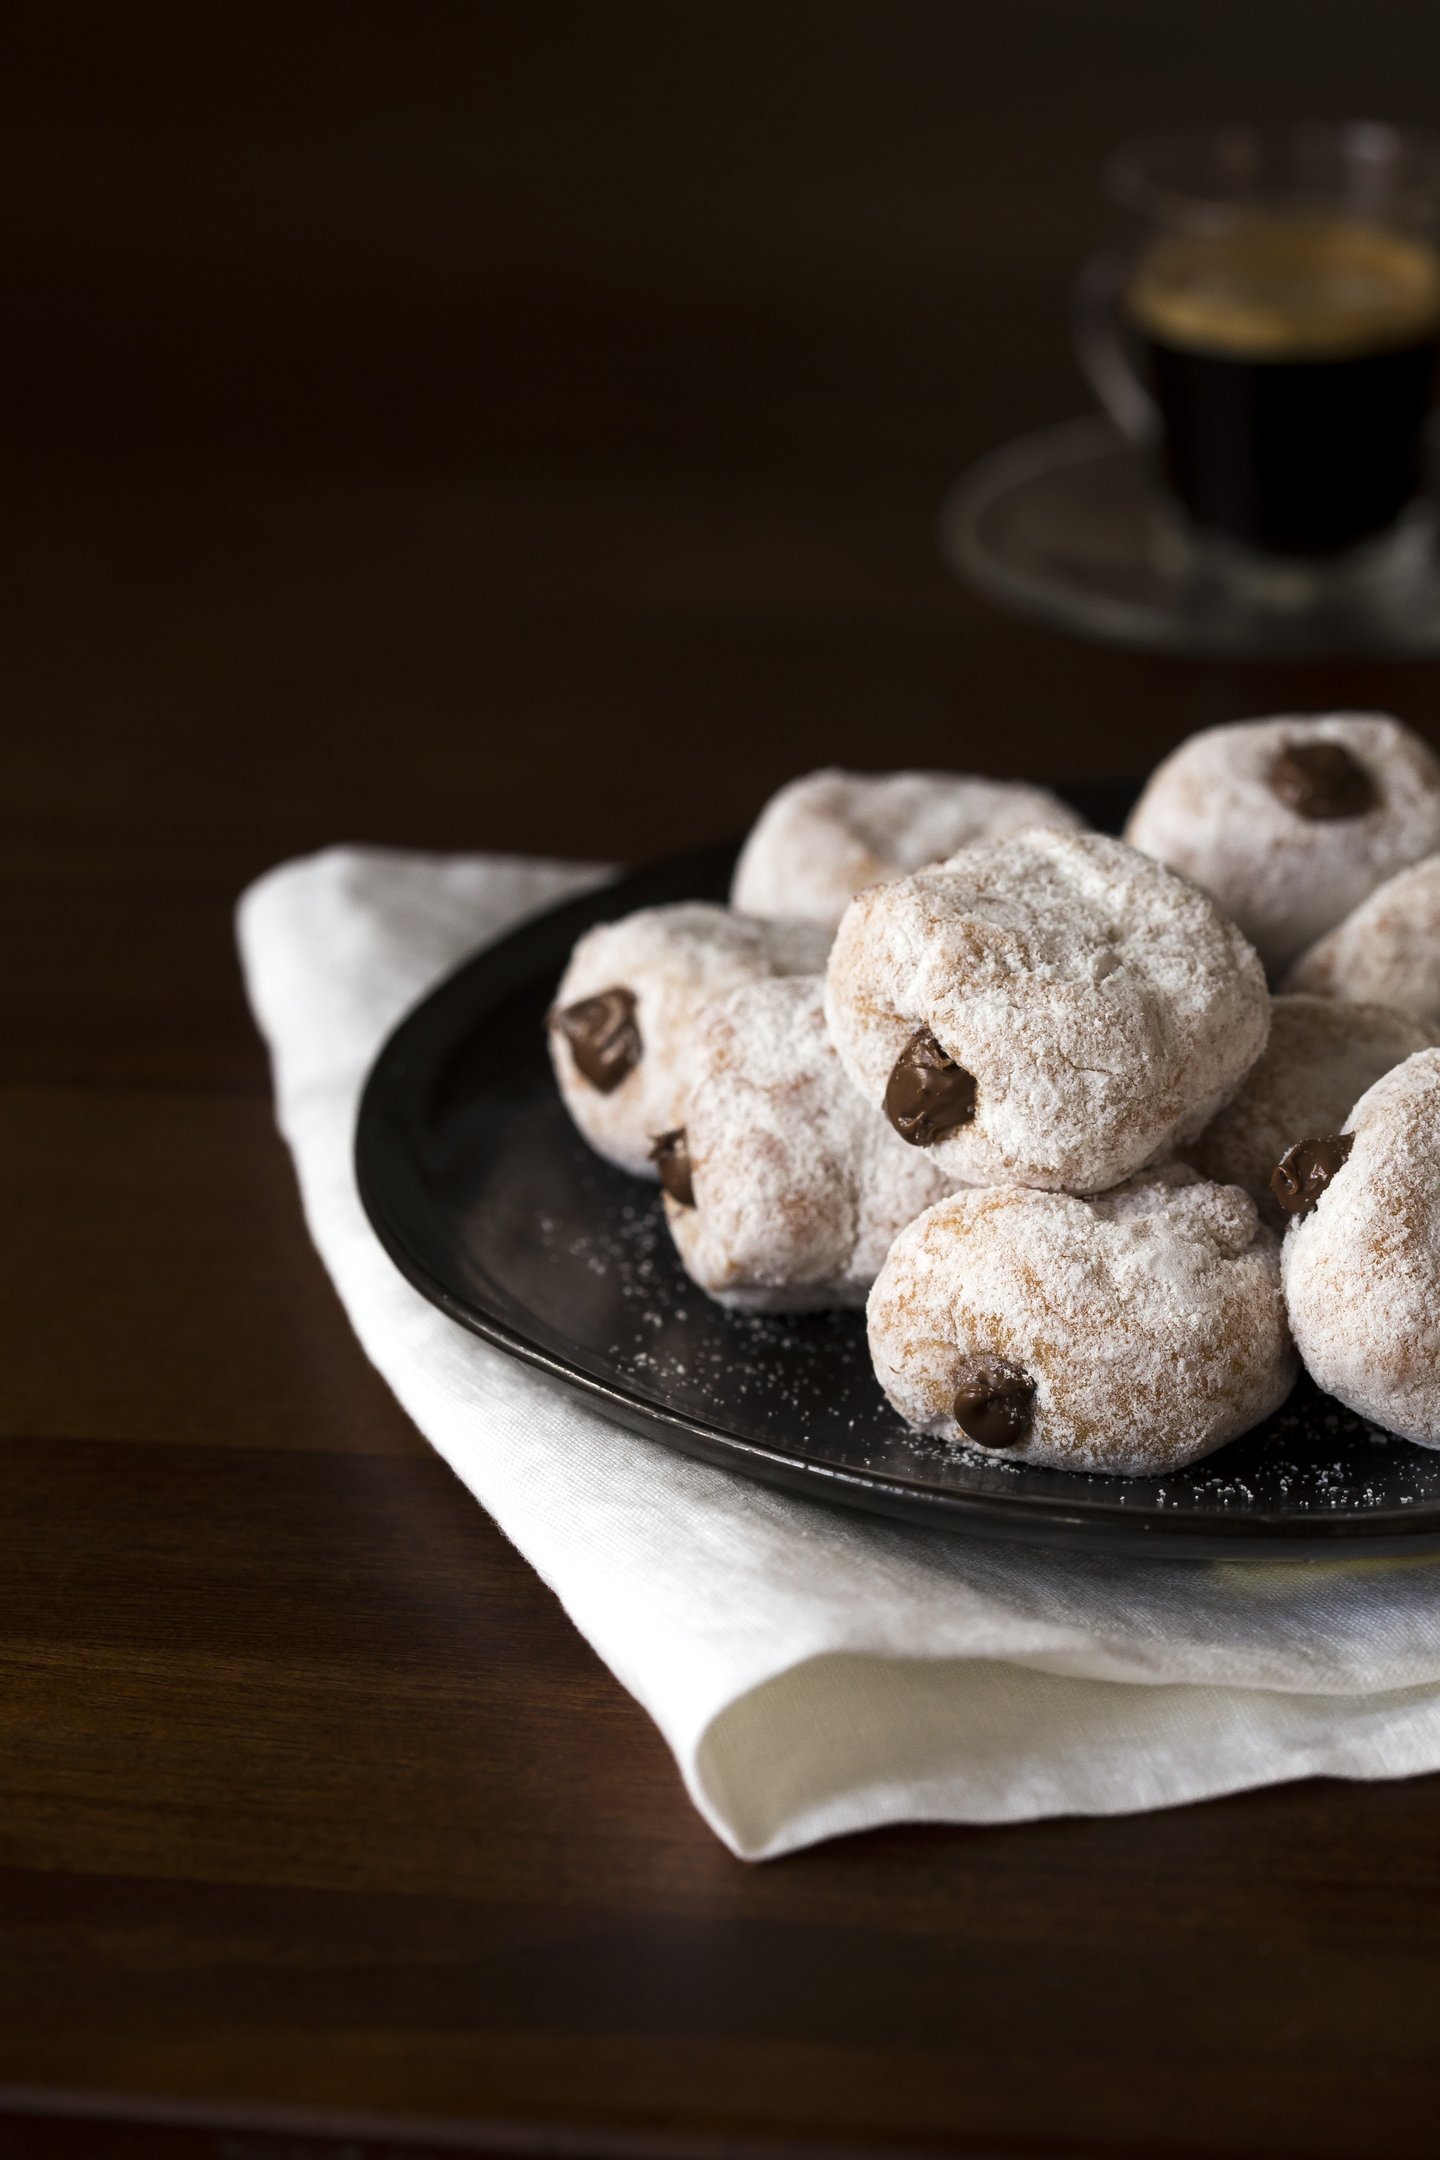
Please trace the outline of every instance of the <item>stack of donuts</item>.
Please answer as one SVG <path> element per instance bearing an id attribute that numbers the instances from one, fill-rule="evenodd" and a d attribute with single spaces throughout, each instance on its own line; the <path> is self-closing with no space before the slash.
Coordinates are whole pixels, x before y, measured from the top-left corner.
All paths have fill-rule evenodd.
<path id="1" fill-rule="evenodd" d="M 729 907 L 696 903 L 650 909 L 591 929 L 576 946 L 548 1019 L 556 1079 L 579 1130 L 625 1171 L 658 1179 L 679 1258 L 700 1289 L 729 1307 L 776 1312 L 865 1305 L 876 1380 L 901 1416 L 922 1432 L 1033 1464 L 1112 1474 L 1163 1474 L 1212 1452 L 1278 1408 L 1303 1362 L 1321 1386 L 1384 1430 L 1440 1447 L 1440 763 L 1414 734 L 1387 716 L 1338 714 L 1250 720 L 1194 735 L 1156 769 L 1119 840 L 1095 833 L 1058 797 L 1032 786 L 934 773 L 811 773 L 768 803 L 740 853 Z"/>

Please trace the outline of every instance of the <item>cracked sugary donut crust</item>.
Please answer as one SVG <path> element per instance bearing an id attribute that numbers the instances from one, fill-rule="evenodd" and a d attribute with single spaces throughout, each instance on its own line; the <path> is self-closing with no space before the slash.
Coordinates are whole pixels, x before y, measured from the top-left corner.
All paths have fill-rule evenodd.
<path id="1" fill-rule="evenodd" d="M 742 850 L 732 890 L 732 904 L 756 914 L 812 920 L 834 928 L 854 892 L 940 860 L 977 839 L 1001 837 L 1032 825 L 1079 830 L 1086 821 L 1050 791 L 1021 783 L 928 771 L 858 774 L 830 768 L 802 776 L 778 791 L 761 813 Z"/>
<path id="2" fill-rule="evenodd" d="M 1304 1362 L 1319 1385 L 1375 1424 L 1425 1446 L 1440 1447 L 1440 1050 L 1426 1049 L 1392 1069 L 1361 1097 L 1344 1129 L 1355 1135 L 1351 1152 L 1309 1215 L 1291 1225 L 1282 1249 L 1282 1272 L 1292 1328 Z"/>
<path id="3" fill-rule="evenodd" d="M 1297 1373 L 1280 1288 L 1278 1243 L 1243 1190 L 1204 1182 L 1185 1165 L 1172 1164 L 1091 1199 L 1013 1187 L 958 1193 L 936 1204 L 897 1237 L 867 1304 L 869 1339 L 876 1376 L 896 1410 L 910 1425 L 964 1445 L 953 1404 L 972 1359 L 998 1359 L 1019 1370 L 1034 1386 L 1033 1420 L 1025 1440 L 1002 1451 L 1006 1459 L 1072 1470 L 1139 1475 L 1163 1474 L 1205 1455 L 1257 1424 L 1283 1401 Z"/>
<path id="4" fill-rule="evenodd" d="M 683 903 L 639 911 L 617 922 L 595 926 L 578 941 L 556 994 L 548 1038 L 558 1085 L 576 1125 L 595 1150 L 622 1168 L 653 1180 L 657 1173 L 648 1155 L 654 1137 L 680 1123 L 677 1061 L 700 1006 L 744 983 L 765 977 L 816 973 L 824 964 L 829 935 L 813 925 L 759 920 L 707 903 Z M 601 1093 L 577 1068 L 572 1048 L 553 1018 L 554 1012 L 618 986 L 633 992 L 642 1053 L 638 1063 L 611 1093 Z"/>
<path id="5" fill-rule="evenodd" d="M 1440 854 L 1436 854 L 1389 879 L 1300 957 L 1287 978 L 1286 987 L 1334 999 L 1369 1000 L 1390 1005 L 1440 1024 Z"/>
<path id="6" fill-rule="evenodd" d="M 881 1109 L 896 1060 L 923 1027 L 976 1082 L 974 1118 L 935 1142 L 929 1151 L 953 1184 L 1017 1183 L 1089 1193 L 1113 1185 L 1203 1128 L 1265 1044 L 1270 1005 L 1259 957 L 1197 889 L 1116 839 L 1033 829 L 1006 841 L 977 844 L 937 868 L 857 894 L 842 919 L 827 970 L 826 1017 L 846 1071 L 874 1108 Z"/>
<path id="7" fill-rule="evenodd" d="M 1343 714 L 1277 717 L 1214 727 L 1191 737 L 1160 764 L 1151 776 L 1125 830 L 1131 844 L 1195 881 L 1235 920 L 1277 975 L 1310 943 L 1327 931 L 1391 874 L 1440 848 L 1440 763 L 1419 737 L 1388 716 Z M 1276 761 L 1289 746 L 1339 744 L 1362 767 L 1378 792 L 1375 806 L 1357 817 L 1306 818 L 1285 802 L 1270 783 Z"/>
<path id="8" fill-rule="evenodd" d="M 1338 1133 L 1358 1100 L 1387 1070 L 1440 1039 L 1435 1028 L 1387 1005 L 1348 1003 L 1305 995 L 1281 995 L 1273 999 L 1271 1033 L 1265 1049 L 1234 1095 L 1185 1155 L 1207 1178 L 1243 1186 L 1256 1201 L 1265 1220 L 1281 1231 L 1288 1222 L 1270 1191 L 1269 1178 L 1288 1147 L 1304 1139 Z"/>
<path id="9" fill-rule="evenodd" d="M 798 1310 L 861 1304 L 897 1231 L 948 1189 L 947 1180 L 923 1154 L 907 1146 L 852 1088 L 829 1041 L 824 1022 L 822 981 L 818 976 L 751 983 L 701 1011 L 681 1064 L 682 1104 L 695 1204 L 689 1208 L 666 1196 L 666 1214 L 682 1261 L 695 1282 L 723 1304 L 759 1310 Z"/>

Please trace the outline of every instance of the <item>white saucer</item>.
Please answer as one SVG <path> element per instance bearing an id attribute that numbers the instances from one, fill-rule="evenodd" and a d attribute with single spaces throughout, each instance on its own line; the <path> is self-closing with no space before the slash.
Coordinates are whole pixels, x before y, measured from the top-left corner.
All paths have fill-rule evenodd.
<path id="1" fill-rule="evenodd" d="M 1440 652 L 1440 561 L 1434 504 L 1428 497 L 1383 541 L 1326 567 L 1244 564 L 1207 544 L 1198 547 L 1156 490 L 1149 461 L 1105 420 L 1095 416 L 1055 426 L 994 451 L 960 477 L 942 504 L 938 529 L 942 555 L 956 573 L 1005 607 L 1101 641 L 1187 654 L 1230 657 L 1274 657 L 1336 653 L 1410 656 Z"/>

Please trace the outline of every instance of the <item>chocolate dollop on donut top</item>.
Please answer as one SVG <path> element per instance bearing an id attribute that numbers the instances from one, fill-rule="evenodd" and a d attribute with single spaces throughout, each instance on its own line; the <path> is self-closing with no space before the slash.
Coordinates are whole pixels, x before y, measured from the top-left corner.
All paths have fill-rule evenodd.
<path id="1" fill-rule="evenodd" d="M 1311 1212 L 1330 1183 L 1349 1158 L 1353 1145 L 1353 1135 L 1341 1134 L 1309 1138 L 1297 1143 L 1287 1150 L 1271 1176 L 1270 1189 L 1278 1205 L 1287 1216 L 1303 1217 Z"/>
<path id="2" fill-rule="evenodd" d="M 989 1449 L 1001 1450 L 1021 1445 L 1028 1436 L 1032 1425 L 1035 1385 L 1027 1374 L 1000 1358 L 966 1360 L 953 1402 L 953 1415 L 963 1434 L 975 1445 Z"/>
<path id="3" fill-rule="evenodd" d="M 1271 767 L 1270 784 L 1275 795 L 1299 816 L 1313 821 L 1360 817 L 1375 807 L 1379 795 L 1370 773 L 1343 744 L 1326 741 L 1287 743 Z"/>
<path id="4" fill-rule="evenodd" d="M 944 1051 L 929 1028 L 922 1027 L 912 1036 L 891 1071 L 884 1099 L 884 1111 L 892 1126 L 907 1142 L 919 1146 L 929 1146 L 951 1131 L 974 1120 L 976 1102 L 975 1078 Z"/>
<path id="5" fill-rule="evenodd" d="M 636 1017 L 636 994 L 622 986 L 616 986 L 555 1011 L 551 1019 L 570 1044 L 575 1064 L 582 1076 L 602 1094 L 612 1093 L 639 1063 L 644 1049 Z"/>
<path id="6" fill-rule="evenodd" d="M 650 1160 L 656 1164 L 662 1189 L 677 1204 L 686 1207 L 695 1207 L 692 1170 L 685 1128 L 678 1128 L 655 1136 L 649 1152 Z"/>

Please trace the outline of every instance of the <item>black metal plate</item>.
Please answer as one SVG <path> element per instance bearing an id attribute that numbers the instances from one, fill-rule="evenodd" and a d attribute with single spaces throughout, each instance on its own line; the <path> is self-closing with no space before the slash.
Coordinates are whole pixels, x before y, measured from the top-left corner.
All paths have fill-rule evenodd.
<path id="1" fill-rule="evenodd" d="M 887 1406 L 870 1372 L 861 1316 L 737 1317 L 708 1302 L 687 1280 L 673 1255 L 656 1188 L 628 1178 L 594 1156 L 574 1132 L 552 1081 L 542 1019 L 575 939 L 591 924 L 672 899 L 725 897 L 732 855 L 725 850 L 638 874 L 530 922 L 460 967 L 402 1021 L 380 1052 L 363 1093 L 356 1138 L 356 1175 L 370 1221 L 397 1266 L 432 1302 L 491 1343 L 557 1377 L 634 1430 L 689 1453 L 803 1493 L 958 1531 L 1167 1557 L 1278 1559 L 1440 1549 L 1440 1454 L 1383 1437 L 1305 1381 L 1267 1424 L 1205 1461 L 1163 1479 L 1119 1479 L 1043 1470 L 953 1448 L 909 1432 Z M 1070 790 L 1096 825 L 1115 827 L 1127 804 L 1124 790 Z"/>

